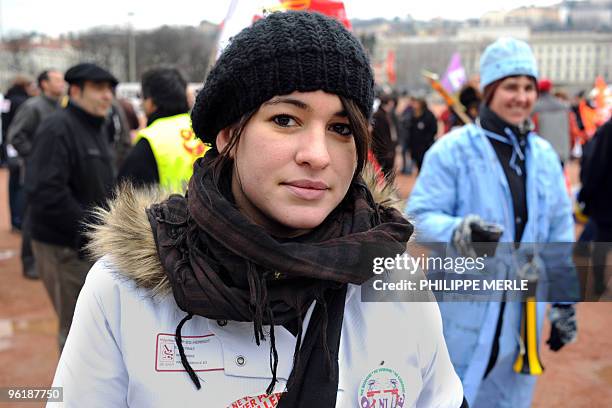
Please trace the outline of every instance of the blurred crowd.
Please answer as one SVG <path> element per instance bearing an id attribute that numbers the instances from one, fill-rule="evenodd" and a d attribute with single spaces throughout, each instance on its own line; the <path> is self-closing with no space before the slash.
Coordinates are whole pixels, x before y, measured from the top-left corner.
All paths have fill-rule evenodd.
<path id="1" fill-rule="evenodd" d="M 575 237 L 574 220 L 583 225 L 579 242 L 612 242 L 612 141 L 611 116 L 586 89 L 570 97 L 549 79 L 538 77 L 533 56 L 526 43 L 510 40 L 494 43 L 489 54 L 483 54 L 480 78 L 473 78 L 454 96 L 452 105 L 433 103 L 439 97 L 379 87 L 370 124 L 371 142 L 370 160 L 385 179 L 401 183 L 407 175 L 417 178 L 405 210 L 422 239 L 452 243 L 458 251 L 469 251 L 473 242 L 558 242 L 572 242 Z M 117 78 L 104 67 L 83 62 L 64 72 L 49 68 L 34 78 L 19 74 L 3 96 L 1 161 L 9 170 L 9 200 L 12 229 L 21 233 L 23 275 L 30 279 L 42 279 L 60 320 L 59 345 L 62 349 L 69 330 L 78 294 L 93 263 L 85 253 L 88 242 L 87 225 L 96 222 L 92 209 L 103 205 L 126 180 L 140 187 L 158 187 L 169 192 L 182 192 L 191 176 L 194 161 L 209 149 L 193 132 L 189 115 L 193 102 L 182 74 L 171 66 L 150 69 L 141 78 L 140 103 L 116 97 Z M 459 336 L 448 348 L 469 400 L 482 407 L 506 383 L 523 401 L 530 401 L 534 380 L 530 377 L 511 377 L 509 372 L 537 371 L 537 367 L 516 368 L 516 355 L 507 352 L 508 325 L 521 320 L 528 301 L 520 309 L 501 306 L 469 312 L 450 304 L 440 305 L 447 339 Z M 576 328 L 573 305 L 554 304 L 549 317 L 557 331 L 549 344 L 556 350 L 575 340 Z M 585 246 L 578 251 L 593 258 L 593 291 L 600 296 L 606 291 L 608 245 Z M 488 322 L 489 338 L 479 350 L 487 350 L 480 359 L 468 360 L 475 349 L 467 349 L 468 329 L 459 313 L 464 317 L 478 315 Z M 580 186 L 570 186 L 563 168 L 573 161 L 580 161 Z M 499 59 L 508 65 L 500 70 Z M 474 345 L 483 338 L 473 338 Z"/>

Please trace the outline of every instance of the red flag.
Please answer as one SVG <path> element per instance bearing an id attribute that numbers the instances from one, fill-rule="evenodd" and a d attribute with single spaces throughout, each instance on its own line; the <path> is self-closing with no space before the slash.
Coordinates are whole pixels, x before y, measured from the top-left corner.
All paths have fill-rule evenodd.
<path id="1" fill-rule="evenodd" d="M 612 94 L 608 88 L 607 84 L 602 76 L 597 76 L 595 83 L 595 89 L 593 90 L 595 94 L 594 100 L 595 108 L 597 111 L 596 125 L 600 126 L 608 120 L 610 116 L 612 108 Z"/>
<path id="2" fill-rule="evenodd" d="M 395 60 L 395 53 L 393 50 L 389 50 L 387 56 L 386 65 L 386 69 L 388 81 L 389 84 L 395 84 L 396 82 Z"/>
<path id="3" fill-rule="evenodd" d="M 343 1 L 327 0 L 232 0 L 227 14 L 220 26 L 220 33 L 217 45 L 217 58 L 233 36 L 259 19 L 264 17 L 266 12 L 271 12 L 287 10 L 309 10 L 318 12 L 336 19 L 342 23 L 349 31 L 352 27 L 347 17 Z"/>
<path id="4" fill-rule="evenodd" d="M 351 24 L 347 17 L 343 1 L 327 0 L 280 0 L 284 8 L 288 10 L 306 10 L 315 11 L 334 18 L 341 22 L 347 29 L 351 30 L 352 28 Z"/>

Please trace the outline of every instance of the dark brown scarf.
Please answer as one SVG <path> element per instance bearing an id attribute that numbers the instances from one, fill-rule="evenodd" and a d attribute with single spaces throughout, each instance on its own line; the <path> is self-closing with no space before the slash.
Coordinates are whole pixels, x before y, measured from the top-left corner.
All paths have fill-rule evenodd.
<path id="1" fill-rule="evenodd" d="M 337 366 L 337 350 L 330 352 L 327 341 L 328 313 L 326 302 L 330 291 L 346 293 L 346 283 L 361 284 L 372 276 L 372 257 L 377 256 L 393 256 L 403 252 L 413 229 L 397 210 L 376 204 L 361 178 L 353 182 L 345 199 L 326 219 L 320 226 L 303 236 L 293 239 L 281 239 L 271 236 L 268 232 L 245 217 L 233 203 L 231 193 L 219 187 L 213 179 L 211 164 L 215 156 L 209 154 L 196 162 L 186 198 L 175 194 L 164 202 L 152 206 L 147 213 L 157 245 L 159 257 L 172 286 L 173 294 L 178 306 L 188 314 L 177 328 L 177 345 L 181 351 L 180 330 L 183 324 L 195 314 L 211 319 L 254 322 L 255 342 L 265 339 L 263 325 L 270 325 L 270 362 L 273 379 L 266 392 L 272 392 L 276 379 L 277 354 L 274 339 L 274 325 L 288 325 L 297 323 L 297 339 L 294 366 L 287 388 L 291 392 L 292 380 L 305 377 L 304 373 L 297 374 L 298 367 L 308 367 L 308 361 L 300 362 L 299 354 L 302 334 L 302 318 L 313 301 L 317 302 L 317 318 L 313 313 L 304 342 L 308 342 L 309 333 L 319 333 L 328 360 L 335 356 L 336 362 L 329 362 L 332 373 Z M 199 390 L 200 382 L 184 357 L 183 364 Z M 383 253 L 372 248 L 382 249 Z"/>

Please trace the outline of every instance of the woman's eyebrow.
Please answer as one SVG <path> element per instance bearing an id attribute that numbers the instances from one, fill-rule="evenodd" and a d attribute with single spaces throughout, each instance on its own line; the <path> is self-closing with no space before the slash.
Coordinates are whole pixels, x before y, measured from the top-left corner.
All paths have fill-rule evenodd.
<path id="1" fill-rule="evenodd" d="M 346 110 L 342 110 L 337 112 L 332 116 L 344 117 L 342 118 L 348 117 L 348 114 Z"/>
<path id="2" fill-rule="evenodd" d="M 291 98 L 285 97 L 278 97 L 263 103 L 263 105 L 276 105 L 284 103 L 293 105 L 299 108 L 310 112 L 312 109 L 309 105 L 302 101 L 298 99 Z"/>
<path id="3" fill-rule="evenodd" d="M 269 101 L 263 103 L 262 105 L 276 105 L 285 103 L 292 105 L 309 112 L 313 111 L 312 107 L 306 103 L 298 99 L 287 97 L 277 97 Z M 343 109 L 334 113 L 333 116 L 345 117 L 349 116 L 348 115 L 347 111 Z"/>

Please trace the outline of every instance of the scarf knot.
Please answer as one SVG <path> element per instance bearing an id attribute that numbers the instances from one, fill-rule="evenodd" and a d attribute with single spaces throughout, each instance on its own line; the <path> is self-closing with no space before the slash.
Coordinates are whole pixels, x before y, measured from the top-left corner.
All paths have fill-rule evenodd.
<path id="1" fill-rule="evenodd" d="M 413 230 L 412 226 L 397 210 L 376 204 L 361 178 L 353 182 L 343 202 L 316 228 L 303 236 L 292 239 L 280 239 L 269 234 L 264 228 L 251 222 L 221 190 L 213 178 L 211 154 L 196 161 L 187 196 L 174 195 L 147 210 L 161 263 L 168 277 L 177 305 L 187 313 L 211 319 L 253 322 L 254 337 L 257 344 L 267 339 L 262 326 L 269 325 L 271 383 L 266 392 L 271 393 L 275 386 L 278 361 L 274 330 L 275 325 L 297 325 L 297 338 L 293 370 L 288 383 L 289 391 L 296 378 L 303 378 L 306 362 L 300 361 L 301 351 L 302 318 L 314 301 L 318 313 L 311 318 L 305 342 L 312 332 L 322 343 L 329 374 L 337 371 L 337 345 L 328 345 L 328 317 L 339 311 L 329 309 L 325 298 L 334 293 L 346 293 L 347 283 L 361 284 L 373 275 L 371 257 L 401 255 Z M 336 306 L 343 309 L 344 302 L 335 301 Z M 371 248 L 383 249 L 384 254 L 376 253 Z"/>

